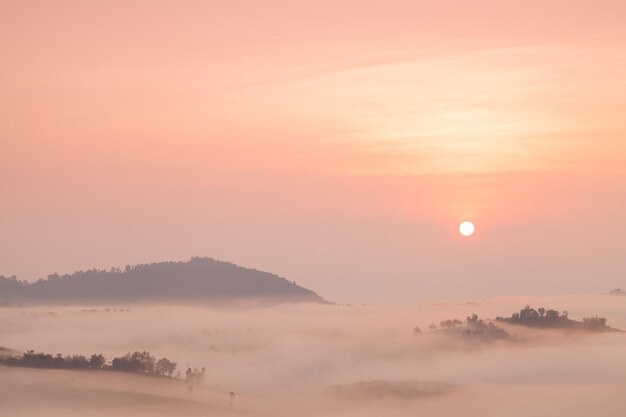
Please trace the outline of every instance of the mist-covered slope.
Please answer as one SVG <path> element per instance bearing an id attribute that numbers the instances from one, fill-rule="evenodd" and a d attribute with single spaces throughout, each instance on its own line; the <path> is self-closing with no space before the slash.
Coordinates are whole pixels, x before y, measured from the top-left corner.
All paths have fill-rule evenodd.
<path id="1" fill-rule="evenodd" d="M 196 257 L 186 262 L 164 262 L 139 265 L 121 270 L 114 268 L 108 271 L 98 270 L 81 271 L 61 276 L 54 274 L 32 283 L 18 280 L 14 277 L 7 278 L 0 276 L 0 305 L 33 304 L 74 304 L 152 302 L 218 302 L 238 300 L 255 300 L 263 302 L 325 302 L 322 298 L 314 292 L 276 275 L 209 258 Z"/>

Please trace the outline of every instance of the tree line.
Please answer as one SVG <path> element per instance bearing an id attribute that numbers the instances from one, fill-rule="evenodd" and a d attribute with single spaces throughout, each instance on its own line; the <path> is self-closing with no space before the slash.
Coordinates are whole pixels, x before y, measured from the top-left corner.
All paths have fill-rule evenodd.
<path id="1" fill-rule="evenodd" d="M 597 316 L 587 317 L 581 322 L 569 319 L 568 315 L 568 311 L 564 311 L 560 312 L 556 310 L 542 307 L 535 309 L 527 305 L 518 312 L 512 314 L 512 316 L 507 318 L 497 317 L 496 320 L 505 321 L 514 324 L 519 324 L 534 327 L 561 328 L 581 327 L 592 330 L 600 330 L 609 329 L 606 323 L 606 318 Z"/>
<path id="2" fill-rule="evenodd" d="M 123 356 L 113 358 L 109 363 L 102 354 L 93 354 L 89 358 L 83 355 L 70 355 L 39 353 L 30 350 L 21 355 L 0 356 L 0 364 L 10 366 L 51 369 L 84 369 L 118 371 L 133 373 L 172 377 L 178 363 L 173 362 L 166 358 L 157 359 L 147 351 L 128 353 Z"/>
<path id="3" fill-rule="evenodd" d="M 497 339 L 506 339 L 511 336 L 503 329 L 496 326 L 490 322 L 486 322 L 479 318 L 475 313 L 470 316 L 467 316 L 465 322 L 457 319 L 450 319 L 441 321 L 439 327 L 440 330 L 448 333 L 453 333 L 468 337 L 476 338 L 480 338 L 484 340 Z M 438 329 L 437 325 L 433 323 L 429 327 L 429 331 L 437 331 Z M 413 331 L 416 334 L 423 333 L 419 327 L 415 327 Z"/>

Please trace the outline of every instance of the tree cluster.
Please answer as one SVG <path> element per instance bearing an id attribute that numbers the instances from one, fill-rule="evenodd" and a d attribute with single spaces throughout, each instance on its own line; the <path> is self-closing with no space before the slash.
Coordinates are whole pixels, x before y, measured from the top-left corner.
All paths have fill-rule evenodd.
<path id="1" fill-rule="evenodd" d="M 467 317 L 465 322 L 457 319 L 449 319 L 440 322 L 439 328 L 443 331 L 469 337 L 479 338 L 484 340 L 497 339 L 504 339 L 509 338 L 510 335 L 504 330 L 496 326 L 490 322 L 485 322 L 475 314 Z M 429 326 L 430 331 L 437 331 L 437 327 L 434 323 Z M 420 333 L 421 331 L 416 331 L 414 328 L 414 333 Z"/>
<path id="2" fill-rule="evenodd" d="M 553 328 L 582 328 L 592 330 L 600 330 L 607 329 L 606 322 L 606 318 L 596 316 L 584 318 L 582 322 L 569 319 L 567 311 L 560 312 L 556 310 L 542 308 L 535 309 L 527 305 L 518 312 L 514 313 L 511 317 L 506 318 L 498 317 L 497 320 L 505 321 L 514 324 L 519 324 L 532 327 Z"/>
<path id="3" fill-rule="evenodd" d="M 583 325 L 584 327 L 592 330 L 603 329 L 607 328 L 606 322 L 606 318 L 600 317 L 596 315 L 591 317 L 583 318 Z"/>
<path id="4" fill-rule="evenodd" d="M 60 354 L 55 355 L 43 353 L 37 353 L 30 350 L 20 356 L 18 355 L 0 356 L 0 364 L 11 366 L 53 369 L 85 369 L 118 371 L 154 375 L 167 376 L 171 377 L 176 368 L 177 364 L 165 358 L 157 359 L 145 351 L 129 353 L 123 356 L 114 358 L 109 364 L 103 354 L 94 354 L 88 358 L 82 355 L 70 355 L 64 356 Z"/>
<path id="5" fill-rule="evenodd" d="M 473 314 L 466 318 L 466 329 L 461 333 L 465 336 L 475 337 L 479 336 L 483 338 L 494 339 L 506 339 L 511 336 L 503 329 L 496 326 L 491 322 L 486 323 L 475 314 Z"/>
<path id="6" fill-rule="evenodd" d="M 461 320 L 455 319 L 451 320 L 449 319 L 440 322 L 440 328 L 452 328 L 463 325 L 463 323 Z"/>
<path id="7" fill-rule="evenodd" d="M 195 369 L 188 368 L 186 372 L 186 380 L 189 382 L 194 383 L 198 383 L 203 381 L 204 379 L 206 370 L 204 366 L 200 369 L 194 368 Z"/>

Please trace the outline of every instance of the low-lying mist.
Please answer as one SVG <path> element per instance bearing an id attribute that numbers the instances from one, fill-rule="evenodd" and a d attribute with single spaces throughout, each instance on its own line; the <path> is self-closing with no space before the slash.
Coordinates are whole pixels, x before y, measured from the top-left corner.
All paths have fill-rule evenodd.
<path id="1" fill-rule="evenodd" d="M 482 300 L 428 303 L 409 307 L 296 304 L 259 308 L 222 309 L 163 305 L 145 306 L 0 308 L 0 346 L 10 350 L 89 355 L 100 352 L 108 359 L 133 351 L 144 351 L 176 361 L 180 378 L 155 377 L 108 371 L 47 370 L 0 366 L 0 415 L 23 416 L 195 415 L 340 416 L 457 416 L 546 415 L 555 416 L 626 416 L 626 406 L 621 399 L 626 389 L 625 332 L 594 333 L 539 329 L 494 322 L 511 336 L 500 340 L 428 329 L 446 319 L 464 320 L 474 313 L 487 322 L 497 316 L 507 316 L 527 304 L 566 310 L 574 320 L 597 314 L 607 318 L 609 326 L 626 329 L 626 300 L 622 297 L 583 295 L 541 298 L 505 297 Z M 200 383 L 185 382 L 185 369 L 206 367 L 205 379 Z"/>

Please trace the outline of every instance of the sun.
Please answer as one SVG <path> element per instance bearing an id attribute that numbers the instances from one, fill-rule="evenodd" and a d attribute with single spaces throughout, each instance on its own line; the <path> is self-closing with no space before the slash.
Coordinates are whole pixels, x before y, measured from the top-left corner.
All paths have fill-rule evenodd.
<path id="1" fill-rule="evenodd" d="M 459 231 L 463 236 L 468 237 L 474 234 L 475 231 L 475 227 L 473 223 L 469 221 L 465 221 L 461 223 L 459 227 Z"/>

